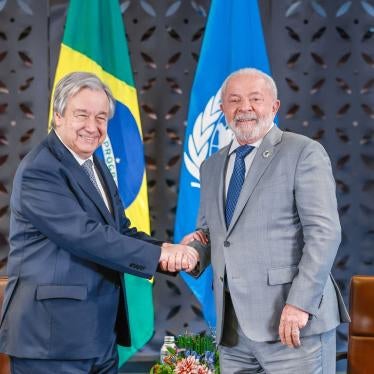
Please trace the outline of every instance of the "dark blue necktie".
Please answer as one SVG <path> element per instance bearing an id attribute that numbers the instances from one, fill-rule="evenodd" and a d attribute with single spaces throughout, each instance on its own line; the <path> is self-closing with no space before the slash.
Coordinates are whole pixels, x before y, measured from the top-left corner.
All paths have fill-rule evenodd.
<path id="1" fill-rule="evenodd" d="M 236 205 L 238 200 L 245 177 L 245 163 L 244 159 L 255 147 L 246 144 L 239 147 L 235 150 L 236 156 L 232 175 L 230 180 L 228 189 L 227 193 L 225 213 L 226 226 L 229 227 Z"/>

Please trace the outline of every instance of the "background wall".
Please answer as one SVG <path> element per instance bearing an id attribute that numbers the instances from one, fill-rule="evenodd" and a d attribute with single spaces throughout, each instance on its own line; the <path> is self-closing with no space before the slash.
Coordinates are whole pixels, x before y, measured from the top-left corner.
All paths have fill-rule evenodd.
<path id="1" fill-rule="evenodd" d="M 374 274 L 373 227 L 374 206 L 373 202 L 374 178 L 373 132 L 374 110 L 373 103 L 374 77 L 373 32 L 374 5 L 372 1 L 318 0 L 259 0 L 270 61 L 282 103 L 279 115 L 279 127 L 304 134 L 321 142 L 330 154 L 337 185 L 337 193 L 344 238 L 332 271 L 347 299 L 350 276 L 354 274 Z M 152 233 L 163 240 L 172 240 L 178 188 L 178 180 L 190 92 L 210 4 L 210 0 L 137 0 L 121 0 L 121 3 L 140 106 L 145 148 Z M 46 135 L 49 97 L 63 31 L 68 0 L 0 0 L 0 264 L 4 273 L 8 249 L 9 201 L 14 173 L 19 160 Z M 147 360 L 157 355 L 165 333 L 178 334 L 186 329 L 196 332 L 205 331 L 207 327 L 202 319 L 199 305 L 181 279 L 159 275 L 155 282 L 156 333 L 152 340 L 135 360 Z M 344 325 L 338 332 L 338 349 L 345 349 L 346 333 Z M 250 48 L 252 35 L 248 35 L 248 44 L 242 48 Z"/>

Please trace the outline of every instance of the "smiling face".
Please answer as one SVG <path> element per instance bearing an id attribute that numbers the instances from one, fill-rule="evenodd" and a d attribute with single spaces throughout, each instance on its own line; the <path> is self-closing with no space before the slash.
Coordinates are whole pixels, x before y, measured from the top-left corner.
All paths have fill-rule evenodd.
<path id="1" fill-rule="evenodd" d="M 63 114 L 54 112 L 55 130 L 60 137 L 63 143 L 67 146 L 83 159 L 89 158 L 105 139 L 107 134 L 107 125 L 109 114 L 109 103 L 108 98 L 105 92 L 100 90 L 93 90 L 85 87 L 76 94 L 68 99 L 66 108 Z"/>
<path id="2" fill-rule="evenodd" d="M 253 143 L 265 136 L 270 127 L 279 108 L 280 102 L 275 98 L 273 93 L 264 78 L 256 74 L 238 74 L 229 79 L 222 100 L 221 108 L 231 129 L 232 129 L 239 143 L 244 144 Z"/>

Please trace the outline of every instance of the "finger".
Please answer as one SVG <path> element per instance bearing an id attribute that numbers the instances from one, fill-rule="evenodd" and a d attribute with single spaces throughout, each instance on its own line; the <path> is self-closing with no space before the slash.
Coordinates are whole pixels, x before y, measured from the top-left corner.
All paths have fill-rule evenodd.
<path id="1" fill-rule="evenodd" d="M 309 314 L 305 312 L 303 312 L 302 317 L 299 322 L 298 325 L 299 329 L 303 328 L 304 327 L 305 327 L 309 320 Z"/>
<path id="2" fill-rule="evenodd" d="M 167 270 L 168 257 L 166 253 L 164 252 L 166 251 L 162 251 L 159 259 L 159 263 L 161 267 L 162 270 L 165 271 Z"/>
<path id="3" fill-rule="evenodd" d="M 168 257 L 168 261 L 167 268 L 169 272 L 173 272 L 177 271 L 175 269 L 175 257 L 173 254 Z"/>
<path id="4" fill-rule="evenodd" d="M 193 239 L 192 235 L 190 234 L 189 234 L 185 236 L 180 243 L 181 244 L 186 245 L 192 241 Z"/>
<path id="5" fill-rule="evenodd" d="M 201 231 L 198 231 L 194 233 L 194 239 L 200 241 L 203 245 L 207 244 L 207 239 L 205 234 Z"/>
<path id="6" fill-rule="evenodd" d="M 193 236 L 195 240 L 197 240 L 201 242 L 202 244 L 206 244 L 206 241 L 205 236 L 202 231 L 196 231 Z"/>
<path id="7" fill-rule="evenodd" d="M 300 330 L 298 329 L 293 329 L 291 333 L 292 342 L 292 346 L 295 348 L 299 347 L 301 345 L 300 338 Z"/>
<path id="8" fill-rule="evenodd" d="M 284 321 L 281 319 L 279 326 L 279 334 L 281 341 L 281 343 L 285 345 L 286 343 L 284 329 Z"/>
<path id="9" fill-rule="evenodd" d="M 279 335 L 281 339 L 281 342 L 285 345 L 287 344 L 286 341 L 285 323 L 285 321 L 283 320 L 281 320 L 281 323 L 279 325 Z"/>
<path id="10" fill-rule="evenodd" d="M 188 256 L 188 259 L 190 271 L 194 269 L 196 267 L 197 263 L 196 259 L 194 257 Z"/>
<path id="11" fill-rule="evenodd" d="M 187 255 L 183 255 L 182 260 L 182 266 L 183 270 L 189 271 L 188 270 L 190 266 L 189 261 L 189 260 Z"/>
<path id="12" fill-rule="evenodd" d="M 287 320 L 285 323 L 284 332 L 286 345 L 291 348 L 293 347 L 291 332 L 292 332 L 292 325 Z"/>
<path id="13" fill-rule="evenodd" d="M 296 322 L 292 324 L 291 333 L 291 335 L 293 347 L 298 347 L 301 345 L 300 338 L 300 331 L 298 327 L 298 323 Z"/>
<path id="14" fill-rule="evenodd" d="M 194 266 L 191 266 L 187 269 L 186 270 L 187 273 L 191 273 L 195 268 Z"/>
<path id="15" fill-rule="evenodd" d="M 194 264 L 195 265 L 197 264 L 198 260 L 195 255 L 189 253 L 185 253 L 189 260 L 189 262 Z"/>
<path id="16" fill-rule="evenodd" d="M 199 259 L 199 254 L 194 248 L 187 246 L 186 245 L 185 253 L 189 254 L 188 255 L 196 260 L 196 263 Z"/>
<path id="17" fill-rule="evenodd" d="M 192 239 L 195 240 L 200 241 L 198 242 L 202 242 L 202 240 L 201 236 L 199 232 L 194 232 L 196 233 L 193 233 Z"/>
<path id="18" fill-rule="evenodd" d="M 195 268 L 196 266 L 190 262 L 189 263 L 188 267 L 185 271 L 188 273 L 192 272 Z"/>
<path id="19" fill-rule="evenodd" d="M 177 251 L 175 255 L 175 267 L 176 271 L 180 271 L 182 268 L 182 264 L 183 252 L 181 251 Z"/>
<path id="20" fill-rule="evenodd" d="M 194 270 L 195 266 L 192 262 L 188 261 L 188 267 L 184 270 L 188 273 L 189 273 Z"/>
<path id="21" fill-rule="evenodd" d="M 197 263 L 199 259 L 199 254 L 195 252 L 193 252 L 187 249 L 187 250 L 184 251 L 184 254 L 187 256 L 189 260 L 194 262 Z M 187 248 L 189 248 L 188 246 Z"/>
<path id="22" fill-rule="evenodd" d="M 160 262 L 160 267 L 162 271 L 167 271 L 167 263 L 168 265 L 167 261 L 164 260 Z"/>

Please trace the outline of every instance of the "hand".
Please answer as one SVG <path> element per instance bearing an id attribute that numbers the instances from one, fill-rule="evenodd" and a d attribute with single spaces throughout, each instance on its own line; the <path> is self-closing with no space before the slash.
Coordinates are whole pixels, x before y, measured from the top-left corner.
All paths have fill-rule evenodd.
<path id="1" fill-rule="evenodd" d="M 201 242 L 201 243 L 205 245 L 208 244 L 208 238 L 206 234 L 201 230 L 198 230 L 196 231 L 186 235 L 182 240 L 180 243 L 181 244 L 187 245 L 188 244 L 195 240 L 197 240 Z"/>
<path id="2" fill-rule="evenodd" d="M 286 345 L 291 348 L 295 348 L 301 346 L 300 337 L 300 329 L 304 327 L 307 323 L 310 315 L 306 312 L 292 305 L 286 304 L 282 312 L 280 320 L 279 330 L 279 334 L 282 344 Z"/>
<path id="3" fill-rule="evenodd" d="M 160 266 L 163 271 L 175 272 L 177 271 L 184 270 L 190 272 L 195 268 L 199 259 L 199 254 L 194 248 L 184 245 L 177 244 L 163 243 L 162 248 L 161 246 Z"/>

